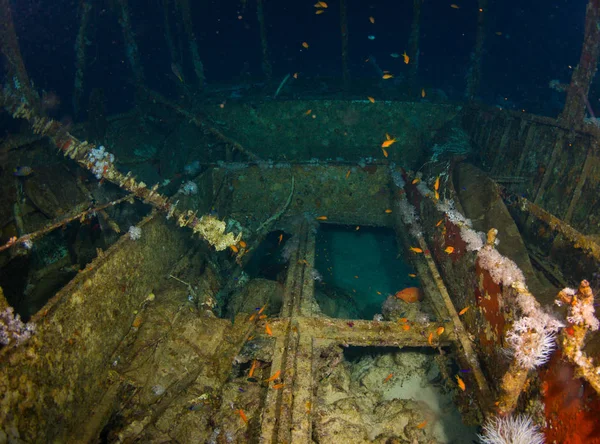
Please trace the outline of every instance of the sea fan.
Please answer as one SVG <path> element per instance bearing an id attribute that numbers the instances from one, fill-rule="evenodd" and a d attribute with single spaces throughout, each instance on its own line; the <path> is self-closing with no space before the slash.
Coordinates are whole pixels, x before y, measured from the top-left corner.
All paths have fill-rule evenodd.
<path id="1" fill-rule="evenodd" d="M 483 435 L 479 435 L 482 444 L 544 444 L 545 440 L 537 425 L 535 425 L 530 417 L 525 415 L 519 415 L 515 417 L 511 416 L 503 418 L 494 417 L 490 419 L 484 424 L 483 431 Z"/>

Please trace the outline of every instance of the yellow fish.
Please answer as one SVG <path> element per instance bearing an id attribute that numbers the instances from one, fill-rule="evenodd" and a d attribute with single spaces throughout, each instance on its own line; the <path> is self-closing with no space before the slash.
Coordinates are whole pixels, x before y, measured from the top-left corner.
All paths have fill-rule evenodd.
<path id="1" fill-rule="evenodd" d="M 458 385 L 462 391 L 464 391 L 466 390 L 466 386 L 464 382 L 460 377 L 461 376 L 456 375 L 456 377 Z"/>
<path id="2" fill-rule="evenodd" d="M 426 97 L 426 93 L 424 89 L 425 88 L 422 88 L 421 93 L 421 97 L 424 98 Z"/>
<path id="3" fill-rule="evenodd" d="M 315 14 L 318 15 L 319 15 L 325 12 L 325 10 L 324 9 L 320 9 L 316 11 Z"/>
<path id="4" fill-rule="evenodd" d="M 305 49 L 308 49 L 309 48 L 309 44 L 307 42 L 303 42 L 302 45 Z"/>
<path id="5" fill-rule="evenodd" d="M 405 64 L 409 64 L 410 58 L 406 53 L 406 51 L 404 51 L 404 53 L 402 55 L 403 59 Z"/>
<path id="6" fill-rule="evenodd" d="M 375 99 L 373 97 L 369 96 L 367 97 L 368 99 L 371 103 L 375 103 Z"/>
<path id="7" fill-rule="evenodd" d="M 320 216 L 316 217 L 316 220 L 321 220 L 323 221 L 328 219 L 328 217 L 326 216 Z"/>
<path id="8" fill-rule="evenodd" d="M 439 200 L 439 193 L 436 189 L 436 191 L 434 191 L 434 194 L 435 200 Z"/>
<path id="9" fill-rule="evenodd" d="M 454 247 L 450 246 L 449 246 L 445 248 L 444 252 L 446 252 L 448 254 L 452 254 L 454 251 Z"/>
<path id="10" fill-rule="evenodd" d="M 408 276 L 412 278 L 416 278 L 417 276 L 417 275 L 413 273 L 409 273 Z"/>
<path id="11" fill-rule="evenodd" d="M 318 1 L 316 5 L 315 3 L 315 7 L 326 8 L 328 8 L 328 4 L 326 2 L 322 1 Z"/>
<path id="12" fill-rule="evenodd" d="M 351 170 L 348 170 L 345 177 L 347 180 L 350 175 L 351 173 Z"/>
<path id="13" fill-rule="evenodd" d="M 387 209 L 386 208 L 385 213 L 389 214 L 393 212 L 392 211 L 391 209 Z"/>
<path id="14" fill-rule="evenodd" d="M 389 79 L 393 78 L 394 76 L 392 74 L 386 73 L 388 74 L 385 74 L 381 77 L 386 80 Z"/>
<path id="15" fill-rule="evenodd" d="M 423 253 L 423 250 L 421 248 L 415 247 L 410 247 L 410 251 L 414 252 L 415 253 Z"/>

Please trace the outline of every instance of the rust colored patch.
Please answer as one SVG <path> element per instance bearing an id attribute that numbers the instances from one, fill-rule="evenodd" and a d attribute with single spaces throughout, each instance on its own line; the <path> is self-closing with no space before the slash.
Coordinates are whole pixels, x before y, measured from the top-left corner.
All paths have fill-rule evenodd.
<path id="1" fill-rule="evenodd" d="M 476 305 L 482 310 L 480 310 L 486 320 L 490 325 L 491 329 L 495 332 L 498 338 L 502 337 L 504 330 L 506 321 L 500 307 L 499 299 L 501 296 L 501 287 L 493 281 L 488 271 L 482 268 L 477 260 L 476 265 L 477 285 L 475 289 L 475 293 Z M 496 345 L 496 342 L 487 338 L 485 334 L 480 334 L 481 345 L 487 348 Z"/>
<path id="2" fill-rule="evenodd" d="M 558 442 L 565 444 L 600 444 L 600 424 L 598 420 L 600 413 L 600 398 L 594 390 L 585 380 L 574 377 L 575 369 L 573 365 L 563 360 L 560 351 L 556 351 L 547 366 L 540 373 L 542 392 L 545 408 L 545 415 L 548 425 L 544 431 L 547 443 Z"/>
<path id="3" fill-rule="evenodd" d="M 449 256 L 454 264 L 463 257 L 466 251 L 466 242 L 461 238 L 460 233 L 460 228 L 445 218 L 444 223 L 445 228 L 444 245 L 454 247 L 453 253 L 449 255 Z"/>

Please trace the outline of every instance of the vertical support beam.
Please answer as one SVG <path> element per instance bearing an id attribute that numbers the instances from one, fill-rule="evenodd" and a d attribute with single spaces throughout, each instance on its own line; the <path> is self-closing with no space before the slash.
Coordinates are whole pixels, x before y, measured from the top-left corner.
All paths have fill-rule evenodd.
<path id="1" fill-rule="evenodd" d="M 485 17 L 487 13 L 488 4 L 488 0 L 478 0 L 478 9 L 477 30 L 475 46 L 471 55 L 471 63 L 467 77 L 467 82 L 465 94 L 465 98 L 470 101 L 473 101 L 479 92 L 482 73 L 482 59 L 484 47 L 485 33 Z"/>
<path id="2" fill-rule="evenodd" d="M 589 141 L 590 145 L 587 151 L 586 157 L 574 191 L 567 211 L 563 219 L 565 223 L 571 224 L 573 214 L 581 196 L 582 191 L 594 162 L 594 152 L 598 152 L 598 145 L 595 138 Z"/>
<path id="3" fill-rule="evenodd" d="M 267 32 L 265 23 L 264 16 L 263 0 L 257 0 L 257 15 L 260 29 L 260 33 L 262 52 L 262 69 L 266 79 L 269 82 L 272 78 L 272 66 L 269 59 L 268 43 L 267 38 Z"/>
<path id="4" fill-rule="evenodd" d="M 586 12 L 584 40 L 579 63 L 575 69 L 572 76 L 570 85 L 567 91 L 567 95 L 564 109 L 559 119 L 562 123 L 570 126 L 582 124 L 585 114 L 585 107 L 590 105 L 587 98 L 591 82 L 597 70 L 598 58 L 598 54 L 600 46 L 600 0 L 589 0 Z M 594 112 L 589 108 L 590 114 Z"/>
<path id="5" fill-rule="evenodd" d="M 180 62 L 175 45 L 172 34 L 172 29 L 170 21 L 169 0 L 162 0 L 164 20 L 164 28 L 165 38 L 171 59 L 171 63 L 176 63 Z"/>
<path id="6" fill-rule="evenodd" d="M 139 56 L 139 51 L 131 25 L 129 9 L 128 4 L 128 0 L 120 0 L 117 6 L 118 10 L 119 18 L 118 20 L 123 32 L 125 47 L 126 45 L 125 51 L 127 58 L 138 86 L 144 84 L 144 75 Z"/>
<path id="7" fill-rule="evenodd" d="M 194 71 L 195 72 L 199 88 L 202 89 L 205 83 L 205 78 L 203 64 L 199 56 L 197 41 L 193 30 L 191 10 L 189 0 L 179 0 L 180 4 L 180 11 L 184 28 L 187 38 Z"/>
<path id="8" fill-rule="evenodd" d="M 348 28 L 347 11 L 347 7 L 346 0 L 340 0 L 340 24 L 342 43 L 342 70 L 343 84 L 345 88 L 349 87 L 350 79 L 350 75 L 348 65 Z"/>
<path id="9" fill-rule="evenodd" d="M 86 63 L 86 50 L 87 46 L 86 41 L 86 35 L 92 8 L 92 2 L 89 0 L 82 0 L 80 4 L 80 24 L 75 44 L 76 58 L 76 69 L 74 85 L 73 102 L 74 115 L 77 119 L 79 117 L 81 102 L 81 98 L 84 88 L 84 78 Z"/>
<path id="10" fill-rule="evenodd" d="M 411 27 L 411 31 L 408 48 L 411 63 L 409 67 L 409 73 L 408 78 L 412 96 L 417 93 L 419 88 L 418 81 L 418 71 L 420 52 L 419 48 L 420 38 L 420 26 L 421 8 L 422 0 L 413 0 L 413 18 Z"/>
<path id="11" fill-rule="evenodd" d="M 27 101 L 30 108 L 36 110 L 38 106 L 38 96 L 32 88 L 21 54 L 12 16 L 12 13 L 9 0 L 0 0 L 0 45 L 2 52 L 7 60 L 7 78 L 14 88 L 16 94 L 22 95 Z"/>

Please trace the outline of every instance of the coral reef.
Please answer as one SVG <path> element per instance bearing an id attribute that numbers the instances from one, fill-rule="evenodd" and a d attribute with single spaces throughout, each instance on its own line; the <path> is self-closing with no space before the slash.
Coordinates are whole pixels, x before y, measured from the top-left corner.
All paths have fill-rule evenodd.
<path id="1" fill-rule="evenodd" d="M 194 225 L 193 232 L 198 233 L 218 251 L 222 251 L 231 246 L 237 244 L 240 240 L 242 235 L 241 231 L 237 236 L 230 232 L 225 235 L 226 226 L 225 222 L 220 220 L 213 216 L 209 215 L 205 215 L 200 218 L 199 222 Z"/>
<path id="2" fill-rule="evenodd" d="M 14 311 L 12 307 L 8 306 L 4 311 L 0 312 L 0 344 L 5 345 L 19 345 L 31 337 L 36 332 L 36 327 L 34 323 L 23 323 L 20 318 L 19 314 L 14 315 Z"/>

